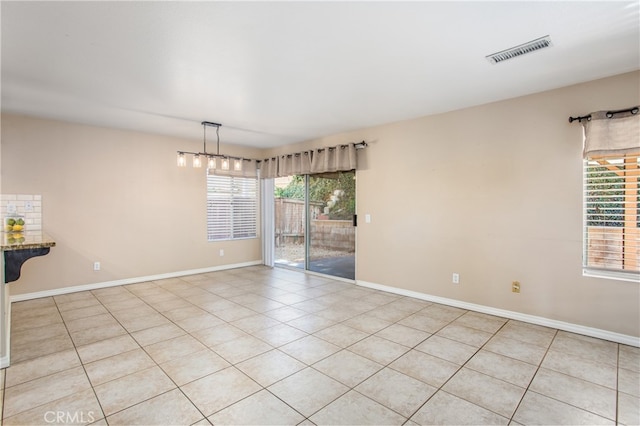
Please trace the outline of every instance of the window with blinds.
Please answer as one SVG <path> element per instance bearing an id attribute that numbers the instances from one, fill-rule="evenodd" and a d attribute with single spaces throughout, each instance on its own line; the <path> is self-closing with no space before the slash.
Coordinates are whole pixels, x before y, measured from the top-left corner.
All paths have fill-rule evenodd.
<path id="1" fill-rule="evenodd" d="M 625 155 L 588 157 L 584 164 L 585 240 L 583 266 L 587 269 L 625 273 L 631 273 L 637 277 L 640 267 L 640 152 Z"/>
<path id="2" fill-rule="evenodd" d="M 253 238 L 257 237 L 258 179 L 252 178 L 211 175 L 207 175 L 207 235 L 208 241 L 214 241 Z"/>

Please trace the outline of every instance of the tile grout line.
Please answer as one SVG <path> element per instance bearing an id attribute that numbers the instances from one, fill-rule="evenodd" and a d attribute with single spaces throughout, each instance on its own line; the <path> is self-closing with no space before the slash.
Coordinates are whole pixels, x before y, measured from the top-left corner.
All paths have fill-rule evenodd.
<path id="1" fill-rule="evenodd" d="M 504 418 L 502 414 L 496 412 L 486 407 L 481 406 L 458 395 L 454 395 L 450 393 L 443 389 L 446 384 L 472 360 L 491 340 L 494 337 L 508 324 L 513 320 L 507 319 L 496 331 L 492 333 L 492 337 L 488 339 L 485 343 L 478 348 L 476 352 L 463 363 L 458 370 L 449 377 L 437 390 L 434 394 L 417 409 L 411 416 L 412 417 L 439 391 L 441 391 L 454 396 L 458 398 L 466 401 L 474 405 L 484 409 L 491 412 Z M 529 385 L 527 385 L 523 394 L 510 417 L 508 418 L 509 422 L 514 421 L 513 418 L 523 399 L 525 395 L 528 390 Z M 471 370 L 488 377 L 498 380 L 502 382 L 522 388 L 522 387 L 506 381 L 502 379 L 498 378 L 476 370 L 471 367 Z M 464 313 L 458 317 L 439 329 L 439 330 L 432 334 L 432 336 L 437 334 L 437 333 L 451 324 L 464 315 Z M 544 358 L 543 356 L 536 368 L 536 373 L 533 374 L 529 384 L 532 382 Z M 505 355 L 500 354 L 496 354 L 502 356 L 519 361 L 522 361 Z M 545 351 L 545 356 L 551 345 L 551 342 Z M 559 330 L 555 329 L 554 338 L 558 331 Z M 452 339 L 448 339 L 459 343 L 463 343 Z M 495 353 L 491 351 L 487 350 L 489 353 Z M 468 311 L 465 313 L 472 312 L 474 311 Z M 425 339 L 428 340 L 429 338 Z"/>
<path id="2" fill-rule="evenodd" d="M 266 387 L 262 386 L 261 384 L 256 382 L 262 389 L 268 392 L 279 400 L 284 403 L 296 412 L 303 416 L 304 420 L 309 420 L 311 422 L 310 417 L 328 406 L 343 396 L 350 391 L 353 390 L 355 391 L 354 387 L 348 387 L 348 390 L 345 392 L 340 394 L 323 406 L 319 408 L 308 416 L 305 415 L 297 410 L 285 401 L 283 400 L 272 392 Z M 312 364 L 308 364 L 301 360 L 297 359 L 300 362 L 304 363 L 306 367 L 301 370 L 294 372 L 287 376 L 280 379 L 273 383 L 269 385 L 269 387 L 274 385 L 274 384 L 282 381 L 289 377 L 290 377 L 307 368 L 310 368 L 328 378 L 344 385 L 345 384 L 329 376 L 313 367 L 317 363 L 334 355 L 335 354 L 340 352 L 344 350 L 349 350 L 346 348 L 340 348 L 340 350 L 329 355 L 316 361 Z M 280 346 L 284 346 L 307 337 L 312 336 L 317 338 L 319 337 L 314 336 L 315 332 L 313 333 L 309 333 L 304 330 L 300 330 L 307 334 L 307 336 L 301 337 L 285 344 Z M 238 370 L 244 374 L 249 378 L 255 382 L 254 380 L 240 369 L 234 366 L 236 364 L 230 364 Z M 275 347 L 271 350 L 277 350 L 288 356 L 292 356 L 280 350 L 279 347 Z M 244 362 L 250 359 L 255 358 L 263 354 L 258 354 L 254 356 L 240 362 Z M 369 336 L 364 337 L 360 340 L 363 340 L 369 337 L 374 335 L 376 333 L 369 333 Z M 245 399 L 255 394 L 260 391 L 256 392 L 247 396 L 241 400 Z M 349 319 L 347 319 L 332 325 L 341 324 Z M 288 325 L 288 322 L 279 322 L 282 324 Z M 291 307 L 292 304 L 285 304 L 285 306 Z M 309 315 L 315 314 L 304 311 Z M 221 411 L 227 407 L 217 411 L 217 412 Z M 322 329 L 315 331 L 317 332 L 322 330 Z M 277 300 L 276 302 L 282 303 Z M 310 301 L 315 298 L 311 298 Z M 332 344 L 334 343 L 328 342 L 326 342 Z M 323 341 L 324 339 L 319 338 Z M 250 294 L 255 294 L 254 292 Z M 352 345 L 356 343 L 355 341 Z M 294 356 L 293 359 L 296 359 Z M 373 376 L 373 374 L 370 376 L 369 377 Z M 236 403 L 238 402 L 240 401 L 236 401 Z M 330 327 L 324 327 L 329 328 Z M 228 300 L 230 299 L 225 299 Z M 270 299 L 273 300 L 275 299 Z M 295 302 L 298 303 L 300 302 Z M 276 308 L 279 309 L 281 308 Z M 368 312 L 370 311 L 365 311 Z M 378 372 L 374 373 L 375 374 Z M 384 407 L 387 408 L 389 407 Z"/>
<path id="3" fill-rule="evenodd" d="M 606 389 L 614 391 L 616 395 L 615 399 L 616 403 L 616 407 L 614 413 L 615 420 L 586 408 L 581 407 L 560 399 L 531 390 L 530 392 L 532 392 L 542 396 L 585 412 L 590 413 L 594 415 L 607 420 L 611 420 L 617 423 L 617 404 L 619 392 L 618 389 L 619 366 L 618 361 L 620 344 L 615 342 L 611 342 L 616 344 L 616 388 L 614 389 L 604 385 L 582 378 L 571 375 L 567 373 L 542 367 L 542 363 L 551 349 L 553 343 L 562 330 L 556 329 L 556 333 L 543 358 L 540 363 L 540 365 L 536 371 L 535 377 L 540 369 L 544 369 L 564 376 Z M 564 351 L 558 350 L 561 354 L 566 354 Z M 577 356 L 581 359 L 585 360 L 587 359 Z M 608 342 L 602 339 L 597 339 Z M 572 339 L 574 338 L 568 337 L 568 338 Z"/>
<path id="4" fill-rule="evenodd" d="M 231 362 L 216 352 L 211 347 L 210 350 L 211 350 L 230 364 L 230 366 L 234 368 L 241 373 L 251 380 L 259 386 L 261 389 L 236 401 L 228 406 L 221 408 L 210 415 L 212 416 L 221 411 L 232 406 L 237 403 L 250 397 L 257 394 L 258 392 L 265 391 L 276 398 L 282 402 L 297 413 L 303 417 L 303 421 L 310 419 L 302 413 L 297 410 L 288 403 L 273 393 L 266 387 L 262 385 L 242 370 L 236 366 L 236 365 L 262 355 L 265 353 L 276 350 L 288 356 L 292 356 L 282 351 L 277 347 L 272 346 L 270 343 L 252 335 L 256 332 L 251 333 L 246 333 L 251 336 L 260 340 L 266 343 L 273 348 L 268 351 L 258 354 L 243 360 L 235 364 Z M 307 337 L 312 335 L 303 330 L 302 331 L 307 335 L 281 345 L 282 346 L 289 344 Z M 284 377 L 269 385 L 269 387 L 303 370 L 303 369 L 292 373 L 288 376 Z M 267 327 L 266 329 L 272 328 L 282 324 L 286 325 L 286 323 L 276 319 L 279 323 L 271 327 Z M 257 295 L 279 303 L 283 303 L 279 301 L 265 296 Z M 235 327 L 232 323 L 225 320 L 222 320 L 228 325 Z M 297 361 L 304 363 L 306 368 L 311 368 L 311 366 L 307 364 L 300 360 Z M 269 312 L 270 310 L 263 312 L 255 312 L 260 315 L 264 315 L 265 312 Z M 225 300 L 235 303 L 226 297 L 220 296 Z M 292 305 L 290 304 L 285 304 L 284 308 Z M 282 307 L 271 309 L 274 310 L 282 308 Z M 239 304 L 245 308 L 247 307 L 245 305 Z M 251 294 L 257 294 L 253 292 L 248 293 Z M 210 416 L 208 417 L 204 417 L 208 420 Z M 296 359 L 295 356 L 291 358 Z M 235 295 L 230 297 L 236 297 Z M 254 309 L 248 308 L 252 310 Z"/>
<path id="5" fill-rule="evenodd" d="M 71 340 L 74 350 L 82 368 L 85 375 L 85 377 L 91 388 L 91 390 L 101 411 L 102 415 L 102 419 L 104 419 L 107 424 L 106 415 L 103 407 L 96 393 L 93 385 L 86 370 L 85 365 L 82 360 L 78 351 L 76 343 L 71 336 L 71 333 L 64 318 L 56 300 L 55 301 L 55 297 L 52 297 L 53 301 L 67 331 L 69 339 Z M 104 308 L 108 310 L 96 296 L 91 293 L 98 301 Z"/>
<path id="6" fill-rule="evenodd" d="M 416 350 L 423 353 L 416 347 L 428 340 L 435 335 L 440 331 L 450 325 L 463 316 L 471 311 L 467 310 L 456 317 L 452 319 L 437 330 L 424 339 L 417 343 L 411 347 L 406 346 L 379 336 L 376 336 L 379 332 L 399 323 L 401 321 L 411 316 L 423 311 L 429 307 L 438 304 L 431 303 L 418 310 L 409 314 L 403 318 L 395 321 L 390 321 L 390 324 L 375 332 L 371 333 L 369 331 L 369 335 L 357 341 L 346 347 L 340 350 L 349 350 L 349 348 L 357 343 L 370 337 L 375 336 L 388 341 L 392 343 L 407 347 L 409 351 L 406 351 L 402 354 L 385 364 L 381 364 L 383 367 L 360 382 L 355 386 L 349 387 L 350 392 L 352 390 L 358 393 L 364 397 L 370 399 L 372 399 L 357 390 L 354 388 L 386 368 L 389 368 L 401 374 L 407 375 L 406 374 L 397 370 L 390 366 L 394 362 L 411 351 L 412 350 Z M 488 339 L 485 343 L 476 350 L 473 355 L 452 374 L 450 378 L 441 385 L 422 405 L 415 411 L 406 419 L 404 423 L 411 421 L 410 419 L 423 407 L 437 392 L 441 390 L 444 392 L 447 392 L 441 389 L 458 372 L 465 366 L 472 357 L 476 354 L 488 343 L 490 339 Z M 406 299 L 406 297 L 402 297 L 404 298 L 399 298 L 373 308 L 360 314 L 358 314 L 353 317 L 344 320 L 338 323 L 352 328 L 354 328 L 344 323 L 357 316 L 366 314 L 375 310 L 383 306 L 385 306 L 399 300 Z M 405 415 L 396 411 L 395 410 L 380 403 L 374 400 L 373 401 L 405 418 Z M 502 325 L 499 329 L 492 333 L 492 337 L 496 335 L 509 321 L 507 319 Z M 333 402 L 341 397 L 349 391 L 339 396 L 335 399 L 324 406 L 314 413 L 314 414 L 321 410 Z M 419 379 L 415 378 L 411 376 L 407 376 L 414 379 L 431 386 L 431 385 Z M 317 361 L 314 365 L 319 362 L 334 355 L 335 353 Z M 318 370 L 311 365 L 310 367 L 322 374 L 326 376 L 322 371 Z M 417 331 L 426 332 L 426 331 L 407 326 L 408 328 L 412 328 Z M 379 361 L 372 360 L 369 358 L 365 357 L 365 359 L 368 359 L 379 364 Z M 458 343 L 462 343 L 452 339 L 444 338 Z M 470 401 L 466 401 L 474 405 L 478 405 Z M 466 327 L 474 330 L 478 330 L 472 327 Z M 451 361 L 444 359 L 444 361 L 451 362 Z M 336 380 L 329 376 L 327 376 L 331 379 Z M 436 356 L 436 358 L 443 359 L 441 358 Z M 363 356 L 356 353 L 356 355 Z M 480 407 L 489 410 L 487 408 Z M 494 414 L 501 415 L 496 413 Z M 341 351 L 335 352 L 337 353 Z"/>
<path id="7" fill-rule="evenodd" d="M 171 323 L 181 329 L 189 336 L 193 338 L 200 343 L 204 345 L 204 347 L 211 351 L 217 355 L 227 363 L 229 364 L 229 366 L 206 375 L 198 378 L 192 381 L 181 386 L 178 385 L 173 378 L 171 378 L 151 355 L 141 346 L 141 347 L 150 357 L 153 361 L 164 373 L 173 382 L 176 387 L 184 396 L 198 411 L 203 417 L 206 421 L 210 422 L 208 418 L 215 414 L 237 403 L 250 397 L 263 390 L 268 390 L 259 383 L 255 381 L 252 377 L 248 376 L 245 372 L 240 369 L 232 362 L 213 350 L 214 349 L 210 347 L 189 332 L 163 313 L 152 307 L 155 311 L 164 316 Z M 249 379 L 258 385 L 260 388 L 259 390 L 244 397 L 234 402 L 227 406 L 223 407 L 216 411 L 215 411 L 208 416 L 204 414 L 200 408 L 187 396 L 182 387 L 188 384 L 206 377 L 208 377 L 228 368 L 233 368 L 237 371 L 244 375 Z M 166 290 L 168 291 L 178 298 L 185 301 L 195 307 L 202 309 L 198 306 L 187 300 L 182 296 L 171 291 L 172 290 Z M 226 297 L 216 295 L 216 294 L 205 289 L 203 290 L 222 298 L 224 300 L 234 302 L 230 300 Z M 201 288 L 199 286 L 185 280 L 185 282 L 197 288 Z M 220 318 L 224 323 L 228 325 L 233 326 L 231 323 L 221 318 Z M 215 316 L 216 315 L 210 312 L 209 313 Z M 149 399 L 155 398 L 157 395 Z M 275 347 L 270 350 L 276 349 Z M 240 362 L 246 361 L 245 359 Z M 141 401 L 139 404 L 145 401 Z M 259 354 L 255 356 L 262 355 Z M 124 409 L 131 408 L 128 407 Z M 253 358 L 252 357 L 246 360 Z M 209 311 L 203 310 L 207 312 Z M 246 333 L 250 335 L 252 334 Z M 216 328 L 215 327 L 210 328 Z"/>
<path id="8" fill-rule="evenodd" d="M 137 349 L 141 349 L 146 353 L 143 348 L 133 337 L 129 331 L 120 321 L 113 313 L 113 311 L 109 307 L 105 305 L 103 301 L 97 296 L 90 291 L 93 297 L 106 309 L 109 314 L 126 332 L 126 334 L 134 340 L 139 347 L 133 349 L 115 354 L 108 357 L 97 360 L 87 363 L 88 364 L 106 359 L 112 358 L 121 354 L 131 352 Z M 103 419 L 108 423 L 107 416 L 105 412 L 101 402 L 95 390 L 95 387 L 101 385 L 120 379 L 120 377 L 114 379 L 108 380 L 98 385 L 94 385 L 91 381 L 86 370 L 85 364 L 77 351 L 77 347 L 75 341 L 70 337 L 73 344 L 88 381 L 90 385 L 103 414 Z M 108 415 L 111 416 L 127 409 L 135 406 L 147 401 L 151 399 L 169 392 L 173 390 L 173 389 L 166 391 L 154 396 L 122 409 Z M 120 286 L 138 300 L 142 300 L 145 304 L 145 305 L 149 306 L 146 302 L 139 297 L 124 286 Z M 154 367 L 148 367 L 135 372 L 128 375 L 147 370 Z M 155 361 L 152 357 L 149 358 L 155 363 L 157 367 L 161 368 Z M 63 321 L 67 330 L 70 334 L 66 325 L 66 322 L 63 317 Z M 57 306 L 57 303 L 54 298 L 54 302 Z M 125 308 L 121 310 L 130 309 L 131 308 Z M 98 342 L 93 342 L 86 345 L 94 343 Z M 172 379 L 169 377 L 170 381 Z M 154 308 L 150 306 L 150 308 Z"/>
<path id="9" fill-rule="evenodd" d="M 441 386 L 437 387 L 435 392 L 414 411 L 408 418 L 405 424 L 412 419 L 437 393 L 441 391 L 449 394 L 449 392 L 446 392 L 443 388 L 469 361 L 471 359 L 491 340 L 489 338 L 483 345 L 476 350 L 472 356 L 467 359 L 464 364 L 460 365 L 460 366 Z M 472 312 L 467 310 L 466 312 L 460 315 L 452 320 L 432 334 L 426 339 L 423 342 L 428 340 L 439 332 L 464 315 L 469 312 Z M 495 335 L 498 331 L 504 327 L 508 321 L 507 321 L 492 335 L 496 336 Z M 478 406 L 478 405 L 470 401 L 466 401 L 472 404 Z M 491 411 L 484 407 L 480 407 L 486 410 Z M 456 395 L 453 396 L 464 399 Z M 450 362 L 452 361 L 444 360 Z M 443 359 L 438 357 L 436 358 Z"/>
<path id="10" fill-rule="evenodd" d="M 51 299 L 58 315 L 62 321 L 65 328 L 66 334 L 73 346 L 73 350 L 74 350 L 82 368 L 86 378 L 93 392 L 93 387 L 90 381 L 76 347 L 75 343 L 71 337 L 70 332 L 59 308 L 58 304 L 52 295 Z M 50 377 L 56 374 L 70 370 L 78 367 L 70 367 L 62 370 L 41 376 L 27 380 L 13 386 L 17 386 L 38 380 L 43 378 Z M 49 403 L 55 402 L 66 397 L 56 399 L 36 406 L 34 406 L 20 412 L 13 414 L 12 416 L 18 415 L 36 408 L 41 407 Z M 40 358 L 56 354 L 65 350 L 43 355 L 33 358 L 23 360 L 22 362 L 28 362 Z M 3 396 L 2 422 L 4 422 L 4 395 Z M 6 385 L 6 371 L 10 366 L 5 369 L 5 374 L 4 379 Z M 96 399 L 102 411 L 102 408 L 96 394 Z M 6 386 L 2 389 L 5 390 L 4 394 L 6 393 Z M 69 396 L 74 395 L 75 394 L 67 395 Z M 41 340 L 47 340 L 46 339 L 39 339 Z M 103 413 L 103 418 L 105 418 Z"/>
<path id="11" fill-rule="evenodd" d="M 177 384 L 173 378 L 168 375 L 160 365 L 136 339 L 132 336 L 130 331 L 114 316 L 112 311 L 108 307 L 104 306 L 107 310 L 125 330 L 130 337 L 135 341 L 138 346 L 151 360 L 155 365 L 130 374 L 135 374 L 138 372 L 147 370 L 156 367 L 175 385 L 175 389 L 171 389 L 138 402 L 132 405 L 110 414 L 108 415 L 111 416 L 117 414 L 155 398 L 173 391 L 177 389 L 191 404 L 202 416 L 202 418 L 208 421 L 208 418 L 192 400 L 186 395 L 181 387 Z M 143 302 L 147 306 L 148 306 L 156 312 L 166 318 L 170 323 L 183 330 L 188 335 L 192 337 L 190 333 L 185 330 L 169 318 L 152 306 L 139 296 L 128 289 L 125 289 L 128 291 L 135 297 Z M 156 286 L 171 293 L 175 297 L 185 300 L 183 297 L 163 288 L 154 282 L 155 287 Z M 107 383 L 120 379 L 122 377 L 104 382 Z M 137 331 L 145 330 L 153 327 L 142 329 Z M 103 418 L 107 421 L 107 415 Z M 161 342 L 167 341 L 173 339 L 168 339 Z M 194 306 L 193 303 L 186 301 Z M 134 349 L 126 352 L 130 352 L 136 349 Z M 121 354 L 116 354 L 116 356 Z M 179 336 L 174 338 L 181 337 Z M 108 357 L 104 359 L 110 358 Z"/>
<path id="12" fill-rule="evenodd" d="M 552 345 L 558 334 L 558 330 L 556 328 L 554 335 L 546 349 L 544 354 L 540 360 L 533 375 L 531 377 L 520 400 L 516 406 L 510 419 L 510 422 L 515 421 L 513 418 L 517 412 L 524 399 L 525 395 L 530 391 L 530 387 L 538 373 L 544 361 L 550 350 Z M 532 389 L 531 392 L 535 392 Z"/>
<path id="13" fill-rule="evenodd" d="M 156 367 L 161 368 L 155 361 L 144 349 L 131 334 L 131 333 L 121 322 L 113 313 L 113 311 L 107 306 L 94 294 L 94 297 L 100 301 L 108 312 L 122 328 L 126 331 L 128 336 L 135 341 L 139 348 L 135 348 L 128 351 L 123 352 L 98 360 L 92 362 L 96 362 L 115 357 L 125 353 L 131 352 L 137 349 L 140 349 L 144 351 L 154 363 Z M 137 402 L 137 403 L 112 413 L 108 416 L 112 416 L 123 411 L 135 406 L 143 403 L 151 399 L 169 392 L 173 390 L 173 389 L 166 391 L 145 400 Z M 147 307 L 149 305 L 137 295 L 125 287 L 127 286 L 120 286 L 125 290 L 131 294 L 134 297 L 142 301 Z M 96 397 L 103 411 L 105 421 L 108 424 L 107 416 L 104 412 L 104 408 L 102 408 L 102 405 L 96 393 Z M 128 375 L 134 374 L 153 368 L 153 367 L 144 368 Z M 99 384 L 101 385 L 112 382 L 121 378 L 120 376 L 119 378 L 112 379 Z M 94 391 L 95 394 L 95 386 L 90 382 Z M 129 309 L 130 308 L 126 308 L 122 310 Z M 170 381 L 172 379 L 169 377 Z M 153 309 L 153 307 L 149 307 Z"/>
<path id="14" fill-rule="evenodd" d="M 143 401 L 141 401 L 131 406 L 124 408 L 117 412 L 110 414 L 113 415 L 119 413 L 126 410 L 162 395 L 163 395 L 177 389 L 186 399 L 202 416 L 204 420 L 208 421 L 208 418 L 202 411 L 185 393 L 181 386 L 179 386 L 171 376 L 165 372 L 165 371 L 161 366 L 135 338 L 131 334 L 125 327 L 125 330 L 127 330 L 128 334 L 138 345 L 143 352 L 150 358 L 157 368 L 159 368 L 168 379 L 175 385 L 175 389 L 171 389 L 167 391 L 157 395 L 155 395 Z M 150 305 L 143 299 L 134 293 L 133 294 L 141 300 L 148 306 L 156 312 L 166 318 L 170 323 L 183 330 L 188 335 L 194 338 L 190 333 L 185 330 L 161 312 L 154 307 Z M 168 290 L 167 290 L 175 296 L 183 300 L 185 300 L 184 298 Z M 158 283 L 153 282 L 156 287 L 163 288 L 157 284 Z M 147 329 L 137 330 L 140 331 Z M 181 281 L 184 281 L 179 278 Z M 181 336 L 175 337 L 177 338 Z"/>
<path id="15" fill-rule="evenodd" d="M 391 364 L 407 354 L 412 350 L 417 350 L 420 352 L 417 347 L 428 340 L 432 337 L 438 332 L 469 311 L 465 311 L 467 312 L 461 314 L 433 333 L 429 333 L 430 335 L 413 346 L 408 348 L 410 349 L 392 360 L 388 363 L 383 366 L 383 369 L 388 368 L 401 374 L 405 375 L 428 385 L 429 386 L 433 386 L 417 378 L 408 375 L 391 367 Z M 429 307 L 434 305 L 430 301 L 429 304 L 422 308 L 408 315 L 401 319 L 394 322 L 388 326 L 369 336 L 369 337 L 374 335 L 385 329 L 389 328 L 393 325 L 403 325 L 398 323 L 411 316 L 415 315 Z M 414 415 L 437 393 L 439 389 L 438 389 L 417 408 L 414 412 L 409 415 L 403 423 L 403 425 L 409 422 Z M 391 410 L 397 413 L 403 417 L 405 417 L 405 415 L 396 411 L 389 407 L 382 405 L 386 408 Z M 415 330 L 426 332 L 426 331 L 415 328 L 410 326 L 405 327 L 411 328 Z M 366 395 L 364 395 L 358 391 L 354 388 L 353 390 L 368 398 Z M 396 342 L 390 341 L 393 343 L 398 343 Z M 394 303 L 390 302 L 387 304 Z M 385 337 L 380 337 L 383 339 Z M 377 372 L 373 374 L 377 374 Z M 367 378 L 365 381 L 369 379 Z M 401 299 L 396 299 L 399 300 Z M 387 340 L 389 339 L 384 339 Z"/>
<path id="16" fill-rule="evenodd" d="M 364 397 L 370 399 L 376 403 L 395 413 L 396 413 L 404 418 L 405 415 L 396 411 L 391 408 L 384 405 L 379 402 L 372 399 L 355 389 L 358 385 L 362 383 L 386 368 L 389 368 L 401 374 L 407 375 L 395 369 L 390 366 L 391 364 L 399 359 L 404 356 L 412 350 L 417 350 L 419 351 L 416 347 L 428 340 L 438 332 L 465 314 L 470 311 L 466 311 L 450 321 L 435 332 L 430 334 L 429 336 L 414 345 L 415 346 L 409 347 L 401 344 L 390 340 L 383 337 L 377 336 L 382 339 L 401 346 L 408 348 L 408 350 L 403 353 L 385 364 L 381 364 L 377 361 L 371 359 L 367 357 L 363 357 L 384 366 L 382 368 L 371 375 L 357 384 L 357 385 L 349 388 L 353 391 L 358 393 Z M 434 305 L 433 303 L 429 303 L 429 304 L 420 309 L 419 310 L 409 314 L 403 318 L 395 321 L 379 330 L 373 333 L 369 333 L 369 335 L 355 342 L 343 349 L 344 350 L 349 350 L 348 348 L 370 337 L 374 336 L 381 331 L 386 329 L 413 315 L 415 315 L 427 308 Z M 414 412 L 409 416 L 408 416 L 403 424 L 406 424 L 424 404 L 426 404 L 437 391 L 436 391 Z M 398 300 L 400 300 L 403 298 L 399 298 L 395 300 L 371 309 L 355 316 L 363 315 L 372 311 L 382 306 L 385 306 Z M 335 399 L 327 404 L 315 413 L 326 407 L 344 395 L 350 391 L 347 391 L 339 396 Z M 431 386 L 431 385 L 419 379 L 406 375 L 409 377 Z M 348 327 L 351 327 L 343 323 L 347 321 L 352 318 L 343 320 L 339 323 Z M 419 331 L 426 332 L 426 331 L 417 329 L 413 327 L 407 326 L 409 328 Z M 319 371 L 322 374 L 325 374 L 323 372 Z"/>
<path id="17" fill-rule="evenodd" d="M 209 416 L 203 416 L 208 422 L 210 417 L 244 400 L 253 396 L 262 391 L 265 391 L 279 400 L 303 417 L 303 421 L 308 419 L 308 417 L 301 413 L 285 401 L 274 394 L 266 387 L 262 385 L 235 365 L 257 357 L 271 351 L 276 350 L 288 356 L 291 356 L 279 350 L 279 347 L 274 347 L 268 342 L 264 342 L 273 348 L 268 351 L 258 354 L 243 360 L 235 364 L 218 353 L 212 348 L 205 344 L 208 349 L 215 353 L 223 359 L 230 365 L 227 369 L 232 367 L 239 372 L 258 385 L 260 389 L 234 402 L 227 406 L 221 408 L 213 413 Z M 299 370 L 288 375 L 269 385 L 270 386 L 283 380 L 303 370 Z M 285 345 L 296 341 L 311 335 L 303 330 L 300 330 L 307 334 L 307 335 L 286 343 Z M 229 299 L 228 297 L 216 295 L 223 298 L 225 300 L 236 304 L 236 302 Z M 279 320 L 277 320 L 279 324 L 277 324 L 271 327 L 267 327 L 266 329 L 274 327 L 281 324 L 287 324 Z M 247 309 L 253 310 L 257 315 L 263 315 L 265 312 L 258 312 L 250 308 Z M 229 326 L 235 327 L 232 323 L 221 318 Z M 249 335 L 262 341 L 264 341 L 252 335 L 255 333 L 246 333 Z M 278 301 L 264 296 L 258 295 L 280 303 L 283 303 Z M 197 405 L 185 395 L 194 406 Z M 202 342 L 194 336 L 190 336 L 192 337 L 204 344 L 204 342 Z M 311 366 L 303 362 L 307 366 L 304 368 L 310 368 Z M 217 372 L 215 372 L 202 377 L 207 377 Z M 249 292 L 249 294 L 257 294 L 253 292 Z M 241 306 L 247 308 L 245 305 L 239 304 Z M 271 309 L 274 310 L 279 309 L 282 307 Z M 285 306 L 292 306 L 289 304 L 285 304 Z M 235 295 L 230 297 L 236 297 Z M 244 330 L 238 329 L 240 330 L 244 332 Z M 201 378 L 195 379 L 200 380 Z M 186 332 L 190 335 L 192 334 Z"/>

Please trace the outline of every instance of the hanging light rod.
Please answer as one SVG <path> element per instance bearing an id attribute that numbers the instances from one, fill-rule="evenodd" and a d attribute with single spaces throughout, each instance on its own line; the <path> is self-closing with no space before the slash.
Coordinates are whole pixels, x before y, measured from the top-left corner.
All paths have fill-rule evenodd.
<path id="1" fill-rule="evenodd" d="M 202 120 L 201 125 L 206 126 L 214 127 L 218 127 L 218 128 L 222 126 L 221 124 L 207 121 L 203 121 Z"/>
<path id="2" fill-rule="evenodd" d="M 220 166 L 222 170 L 227 170 L 242 171 L 242 165 L 243 161 L 250 161 L 252 160 L 220 154 L 220 146 L 219 129 L 222 125 L 218 123 L 207 121 L 202 121 L 201 124 L 203 127 L 203 152 L 177 151 L 177 163 L 178 167 L 186 167 L 187 160 L 186 157 L 187 154 L 193 156 L 192 165 L 194 168 L 198 168 L 202 167 L 202 156 L 207 160 L 207 168 L 214 169 L 218 167 L 218 159 L 220 159 Z M 217 148 L 215 153 L 211 153 L 207 152 L 206 141 L 206 127 L 216 127 L 216 132 Z"/>

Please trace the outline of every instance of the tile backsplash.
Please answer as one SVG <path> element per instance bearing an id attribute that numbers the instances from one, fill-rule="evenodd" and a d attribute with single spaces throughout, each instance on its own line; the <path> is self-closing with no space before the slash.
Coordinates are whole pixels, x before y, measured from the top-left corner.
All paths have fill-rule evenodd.
<path id="1" fill-rule="evenodd" d="M 25 231 L 42 231 L 42 195 L 14 194 L 2 194 L 0 197 L 0 216 L 3 221 L 6 216 L 14 214 L 24 216 L 25 220 Z M 11 206 L 15 206 L 15 213 L 10 213 Z"/>

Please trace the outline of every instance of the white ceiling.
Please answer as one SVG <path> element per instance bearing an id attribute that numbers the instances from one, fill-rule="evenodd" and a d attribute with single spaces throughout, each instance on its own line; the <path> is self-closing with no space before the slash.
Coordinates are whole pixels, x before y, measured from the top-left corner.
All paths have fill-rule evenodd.
<path id="1" fill-rule="evenodd" d="M 260 147 L 271 147 L 375 125 L 487 103 L 640 69 L 640 1 L 508 2 L 114 2 L 1 2 L 2 110 L 69 121 L 185 137 L 202 140 L 202 120 L 222 123 L 221 142 Z M 493 66 L 484 56 L 549 34 L 555 46 Z"/>

